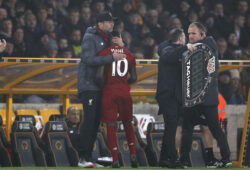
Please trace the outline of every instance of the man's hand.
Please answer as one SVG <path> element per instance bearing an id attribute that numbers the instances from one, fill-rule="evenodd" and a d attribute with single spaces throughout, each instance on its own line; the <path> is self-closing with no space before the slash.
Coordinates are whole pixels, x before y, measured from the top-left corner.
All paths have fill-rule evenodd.
<path id="1" fill-rule="evenodd" d="M 120 53 L 115 52 L 112 54 L 115 61 L 122 60 L 122 59 L 127 57 L 125 56 L 127 55 Z"/>
<path id="2" fill-rule="evenodd" d="M 3 52 L 5 50 L 6 46 L 6 44 L 7 44 L 5 39 L 1 39 L 3 40 L 0 40 L 0 52 Z"/>
<path id="3" fill-rule="evenodd" d="M 112 43 L 114 43 L 121 47 L 124 47 L 124 44 L 121 37 L 113 37 L 112 39 Z"/>
<path id="4" fill-rule="evenodd" d="M 195 50 L 195 46 L 192 44 L 188 43 L 187 46 L 188 50 L 192 52 Z"/>

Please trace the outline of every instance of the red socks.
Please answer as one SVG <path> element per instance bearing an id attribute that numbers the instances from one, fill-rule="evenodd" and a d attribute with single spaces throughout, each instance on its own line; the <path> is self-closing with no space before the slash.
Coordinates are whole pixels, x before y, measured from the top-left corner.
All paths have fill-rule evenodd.
<path id="1" fill-rule="evenodd" d="M 111 125 L 107 124 L 107 134 L 108 146 L 113 158 L 113 162 L 119 161 L 118 160 L 118 153 L 117 140 L 117 136 L 116 129 L 117 131 L 116 125 Z M 133 127 L 131 123 L 129 122 L 130 123 L 125 123 L 124 126 L 128 143 L 129 148 L 130 150 L 130 154 L 132 155 L 136 155 L 135 144 L 135 136 Z"/>
<path id="2" fill-rule="evenodd" d="M 108 146 L 113 158 L 113 162 L 114 162 L 118 161 L 117 142 L 116 126 L 114 125 L 108 125 L 107 123 L 107 134 Z"/>
<path id="3" fill-rule="evenodd" d="M 131 123 L 130 122 L 128 123 L 124 123 L 124 126 L 125 130 L 128 143 L 130 151 L 131 156 L 132 155 L 136 155 L 135 146 L 135 135 L 133 127 Z"/>

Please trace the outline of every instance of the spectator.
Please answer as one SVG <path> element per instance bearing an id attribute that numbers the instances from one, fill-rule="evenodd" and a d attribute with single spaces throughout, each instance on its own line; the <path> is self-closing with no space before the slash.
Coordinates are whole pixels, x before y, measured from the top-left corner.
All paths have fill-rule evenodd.
<path id="1" fill-rule="evenodd" d="M 63 30 L 64 34 L 66 35 L 70 35 L 71 31 L 71 30 L 76 29 L 80 29 L 81 31 L 82 27 L 80 23 L 80 14 L 78 10 L 79 9 L 72 9 L 69 11 L 69 15 L 64 25 Z"/>
<path id="2" fill-rule="evenodd" d="M 50 39 L 52 39 L 56 40 L 57 37 L 60 36 L 61 31 L 60 28 L 57 27 L 53 19 L 51 18 L 47 18 L 43 24 L 43 31 L 47 32 L 49 36 Z"/>
<path id="3" fill-rule="evenodd" d="M 119 33 L 123 33 L 124 31 L 124 22 L 120 20 L 117 20 L 114 27 L 114 30 L 118 31 Z"/>
<path id="4" fill-rule="evenodd" d="M 237 6 L 236 14 L 237 13 L 238 13 L 246 17 L 247 14 L 250 14 L 249 12 L 248 5 L 249 5 L 247 0 L 240 0 L 236 3 L 238 3 Z"/>
<path id="5" fill-rule="evenodd" d="M 6 9 L 4 8 L 0 8 L 0 21 L 2 21 L 8 17 L 8 14 Z"/>
<path id="6" fill-rule="evenodd" d="M 72 47 L 70 46 L 67 38 L 63 36 L 64 37 L 60 37 L 58 41 L 58 49 L 59 57 L 61 57 L 61 55 L 66 48 L 67 50 L 70 49 L 72 54 L 72 58 L 74 55 L 74 53 Z"/>
<path id="7" fill-rule="evenodd" d="M 63 49 L 59 52 L 58 56 L 61 58 L 73 58 L 73 53 L 71 48 L 69 47 Z"/>
<path id="8" fill-rule="evenodd" d="M 238 69 L 232 69 L 231 71 L 230 69 L 231 77 L 231 82 L 233 90 L 231 91 L 233 91 L 230 101 L 229 105 L 230 104 L 245 104 L 245 100 L 243 95 L 243 91 L 240 81 L 240 74 Z"/>
<path id="9" fill-rule="evenodd" d="M 16 16 L 14 22 L 14 26 L 17 27 L 24 27 L 25 25 L 25 16 L 23 12 L 18 12 L 20 13 L 16 13 Z"/>
<path id="10" fill-rule="evenodd" d="M 242 49 L 240 48 L 238 39 L 236 35 L 234 34 L 236 33 L 231 33 L 228 38 L 228 48 L 231 52 L 232 54 L 234 59 L 238 59 L 240 58 L 242 53 Z"/>
<path id="11" fill-rule="evenodd" d="M 38 8 L 37 15 L 37 26 L 40 31 L 42 30 L 43 24 L 46 20 L 48 16 L 47 10 L 46 7 L 42 6 L 43 7 Z"/>
<path id="12" fill-rule="evenodd" d="M 228 104 L 229 102 L 230 104 L 230 100 L 233 92 L 232 91 L 233 87 L 231 81 L 231 73 L 229 71 L 226 71 L 219 73 L 218 80 L 218 85 L 219 91 L 222 95 Z"/>
<path id="13" fill-rule="evenodd" d="M 26 48 L 27 50 L 26 43 L 24 41 L 24 32 L 22 28 L 20 27 L 18 27 L 14 32 L 13 36 L 14 46 L 13 56 L 16 57 L 27 57 Z"/>
<path id="14" fill-rule="evenodd" d="M 57 58 L 58 52 L 58 46 L 55 40 L 55 42 L 53 41 L 49 41 L 46 45 L 47 53 L 47 57 L 50 58 Z"/>
<path id="15" fill-rule="evenodd" d="M 230 32 L 229 27 L 230 29 L 230 24 L 229 19 L 224 13 L 224 7 L 223 3 L 219 2 L 214 5 L 214 8 L 212 13 L 214 18 L 214 25 L 216 29 L 219 33 L 219 34 L 225 38 L 226 38 L 229 32 Z"/>
<path id="16" fill-rule="evenodd" d="M 152 33 L 154 38 L 157 43 L 162 42 L 164 40 L 162 34 L 163 36 L 163 31 L 161 27 L 158 22 L 158 11 L 157 11 L 153 9 L 152 9 L 148 11 L 146 15 L 146 20 L 147 24 L 149 27 Z"/>
<path id="17" fill-rule="evenodd" d="M 13 26 L 12 20 L 9 18 L 7 18 L 3 20 L 1 26 L 0 36 L 5 39 L 12 38 Z"/>
<path id="18" fill-rule="evenodd" d="M 227 49 L 227 42 L 224 38 L 220 38 L 217 40 L 218 52 L 218 59 L 220 60 L 224 60 L 222 59 L 227 60 L 233 59 L 232 53 Z"/>
<path id="19" fill-rule="evenodd" d="M 239 45 L 243 47 L 244 48 L 248 45 L 248 41 L 250 41 L 246 38 L 248 37 L 247 34 L 243 28 L 244 28 L 245 21 L 245 17 L 246 16 L 238 14 L 240 15 L 235 15 L 233 20 L 233 24 L 231 28 L 230 27 L 230 32 L 235 33 L 235 34 L 239 40 Z"/>
<path id="20" fill-rule="evenodd" d="M 81 44 L 81 40 L 82 38 L 80 29 L 74 29 L 76 30 L 72 30 L 72 31 L 69 38 L 70 40 L 71 46 L 72 44 L 73 52 L 75 57 L 79 57 L 80 54 L 82 49 Z"/>
<path id="21" fill-rule="evenodd" d="M 35 55 L 37 57 L 43 57 L 47 56 L 48 50 L 48 44 L 49 42 L 54 43 L 55 43 L 55 40 L 51 39 L 50 41 L 48 33 L 44 32 L 42 32 L 36 37 L 38 37 L 36 41 L 37 41 L 36 45 L 37 43 L 36 48 L 37 50 L 34 51 L 36 52 Z"/>
<path id="22" fill-rule="evenodd" d="M 36 38 L 39 32 L 37 26 L 37 20 L 35 15 L 34 14 L 30 12 L 26 12 L 25 16 L 25 20 L 24 35 L 24 39 L 27 46 L 27 55 L 30 56 L 36 56 L 35 45 L 36 47 Z"/>
<path id="23" fill-rule="evenodd" d="M 122 35 L 123 42 L 125 43 L 125 48 L 129 50 L 130 50 L 131 46 L 132 38 L 130 33 L 128 32 L 123 32 Z"/>
<path id="24" fill-rule="evenodd" d="M 81 28 L 82 32 L 85 32 L 85 29 L 93 24 L 93 22 L 91 18 L 91 11 L 90 7 L 84 6 L 81 8 L 80 17 L 80 21 L 81 25 L 82 25 L 86 28 L 83 28 Z"/>
<path id="25" fill-rule="evenodd" d="M 138 39 L 138 34 L 140 30 L 141 25 L 139 23 L 139 16 L 137 12 L 135 11 L 131 11 L 128 15 L 127 23 L 124 24 L 125 28 L 124 27 L 125 31 L 126 31 L 130 33 L 133 38 L 132 37 L 132 41 L 137 41 Z"/>
<path id="26" fill-rule="evenodd" d="M 141 2 L 137 4 L 137 9 L 139 20 L 139 24 L 142 25 L 144 23 L 145 17 L 147 11 L 147 7 L 145 3 Z"/>

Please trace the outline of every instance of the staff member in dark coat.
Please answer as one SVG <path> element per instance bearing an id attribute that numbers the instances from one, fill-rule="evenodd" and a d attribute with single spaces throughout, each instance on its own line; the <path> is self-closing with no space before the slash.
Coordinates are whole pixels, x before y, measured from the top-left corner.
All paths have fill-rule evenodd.
<path id="1" fill-rule="evenodd" d="M 181 168 L 177 161 L 177 153 L 175 144 L 175 140 L 178 114 L 181 109 L 181 93 L 182 89 L 181 80 L 181 61 L 182 53 L 187 50 L 193 50 L 194 48 L 192 44 L 185 45 L 185 35 L 182 29 L 174 29 L 170 31 L 169 40 L 164 42 L 160 44 L 159 48 L 158 53 L 160 57 L 158 67 L 158 77 L 156 98 L 159 105 L 159 114 L 163 114 L 164 121 L 165 127 L 164 135 L 162 141 L 162 145 L 159 166 L 163 167 L 176 168 Z"/>
<path id="2" fill-rule="evenodd" d="M 81 101 L 83 105 L 84 115 L 83 119 L 80 125 L 80 146 L 79 153 L 80 159 L 77 166 L 84 167 L 94 167 L 93 163 L 90 161 L 93 148 L 94 144 L 97 134 L 98 128 L 100 121 L 101 99 L 102 95 L 102 88 L 100 87 L 95 79 L 98 67 L 106 64 L 110 64 L 114 61 L 122 59 L 127 55 L 114 52 L 113 54 L 106 56 L 98 56 L 98 53 L 109 46 L 109 33 L 113 32 L 114 22 L 111 13 L 105 12 L 97 15 L 97 26 L 93 27 L 88 27 L 83 37 L 82 44 L 81 61 L 79 65 L 78 76 L 78 94 Z M 123 46 L 121 38 L 115 37 L 117 38 L 112 38 L 112 42 L 119 44 Z"/>
<path id="3" fill-rule="evenodd" d="M 222 157 L 221 161 L 217 163 L 216 167 L 219 168 L 228 167 L 232 165 L 230 158 L 230 152 L 227 140 L 225 135 L 222 130 L 218 120 L 218 109 L 217 107 L 219 102 L 218 99 L 218 82 L 217 78 L 218 68 L 218 49 L 215 40 L 211 37 L 206 37 L 206 29 L 201 23 L 195 22 L 191 23 L 188 29 L 189 41 L 191 43 L 203 43 L 209 46 L 215 58 L 215 65 L 213 66 L 216 70 L 212 73 L 212 80 L 209 85 L 208 90 L 205 97 L 205 101 L 201 104 L 185 109 L 183 124 L 181 148 L 181 160 L 185 166 L 187 165 L 190 149 L 191 151 L 192 137 L 193 127 L 197 124 L 199 124 L 200 116 L 205 117 L 205 122 L 209 128 L 213 136 L 217 141 L 220 148 L 220 152 Z"/>

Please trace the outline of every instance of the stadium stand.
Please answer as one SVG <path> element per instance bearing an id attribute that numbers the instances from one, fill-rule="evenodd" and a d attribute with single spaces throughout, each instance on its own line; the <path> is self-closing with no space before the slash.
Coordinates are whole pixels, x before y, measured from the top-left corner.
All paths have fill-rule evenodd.
<path id="1" fill-rule="evenodd" d="M 60 115 L 61 114 L 59 110 L 55 109 L 41 109 L 40 108 L 39 113 L 42 117 L 45 124 L 49 121 L 49 117 L 52 115 Z"/>
<path id="2" fill-rule="evenodd" d="M 12 161 L 11 163 L 10 155 L 8 151 L 9 148 L 10 150 L 10 143 L 8 142 L 2 126 L 3 124 L 2 118 L 0 114 L 0 167 L 5 167 L 12 166 Z"/>
<path id="3" fill-rule="evenodd" d="M 47 166 L 47 165 L 44 152 L 42 150 L 39 146 L 36 138 L 34 134 L 34 128 L 31 122 L 14 121 L 12 128 L 11 139 L 11 144 L 13 151 L 13 165 L 16 166 L 25 166 L 32 167 L 37 166 L 42 167 Z"/>
<path id="4" fill-rule="evenodd" d="M 67 126 L 65 122 L 59 121 L 50 121 L 46 124 L 45 135 L 45 142 L 47 146 L 47 156 L 46 156 L 48 163 L 49 166 L 58 166 L 62 167 L 67 166 L 77 166 L 77 164 L 79 159 L 77 151 L 74 149 L 67 133 Z"/>

